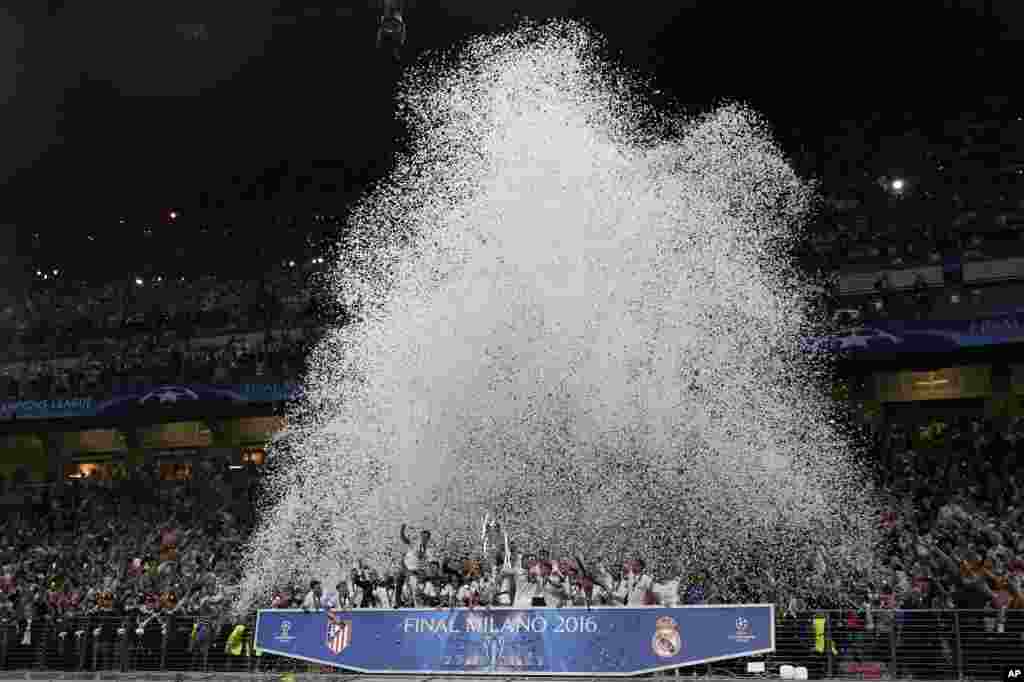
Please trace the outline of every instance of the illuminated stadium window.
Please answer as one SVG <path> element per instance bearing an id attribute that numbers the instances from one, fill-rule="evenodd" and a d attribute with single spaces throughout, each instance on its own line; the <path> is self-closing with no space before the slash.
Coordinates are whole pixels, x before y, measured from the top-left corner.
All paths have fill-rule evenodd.
<path id="1" fill-rule="evenodd" d="M 186 481 L 191 479 L 192 469 L 191 463 L 178 461 L 162 461 L 160 464 L 160 479 L 164 481 Z"/>
<path id="2" fill-rule="evenodd" d="M 64 464 L 64 470 L 65 478 L 70 479 L 80 479 L 111 480 L 113 468 L 111 462 L 72 462 Z"/>
<path id="3" fill-rule="evenodd" d="M 249 448 L 243 448 L 241 454 L 241 460 L 243 464 L 247 464 L 251 463 L 261 467 L 265 462 L 266 454 L 264 448 L 251 447 Z"/>

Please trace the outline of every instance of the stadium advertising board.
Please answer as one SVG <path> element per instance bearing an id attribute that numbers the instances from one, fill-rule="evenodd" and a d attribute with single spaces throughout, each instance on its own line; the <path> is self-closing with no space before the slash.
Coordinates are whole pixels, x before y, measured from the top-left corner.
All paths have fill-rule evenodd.
<path id="1" fill-rule="evenodd" d="M 247 403 L 278 402 L 294 399 L 298 394 L 298 385 L 293 383 L 275 384 L 247 384 L 228 386 L 188 385 L 156 385 L 139 391 L 119 394 L 102 401 L 88 397 L 0 402 L 0 420 L 15 420 L 78 418 L 116 416 L 131 416 L 181 408 L 193 403 L 226 403 L 238 405 Z"/>
<path id="2" fill-rule="evenodd" d="M 774 650 L 774 614 L 772 605 L 684 606 L 680 607 L 525 609 L 504 608 L 448 609 L 366 609 L 347 611 L 260 610 L 257 621 L 256 646 L 265 652 L 365 673 L 546 675 L 561 674 L 625 676 L 765 653 Z"/>
<path id="3" fill-rule="evenodd" d="M 993 394 L 992 384 L 991 367 L 987 366 L 974 365 L 944 368 L 930 371 L 919 371 L 907 370 L 875 374 L 876 392 L 879 399 L 884 402 L 909 402 L 987 397 Z"/>
<path id="4" fill-rule="evenodd" d="M 948 321 L 934 320 L 915 321 L 879 320 L 848 328 L 837 334 L 822 338 L 806 338 L 803 343 L 808 350 L 848 353 L 871 352 L 901 353 L 946 352 L 975 347 L 1024 342 L 1024 307 L 976 319 Z M 185 385 L 156 385 L 137 391 L 118 394 L 104 400 L 88 397 L 73 397 L 42 400 L 0 401 L 0 420 L 20 420 L 130 416 L 140 412 L 151 413 L 155 410 L 172 410 L 198 401 L 234 404 L 280 402 L 298 398 L 300 387 L 295 383 L 247 384 L 227 386 Z"/>
<path id="5" fill-rule="evenodd" d="M 903 353 L 950 352 L 962 349 L 1003 344 L 1024 342 L 1024 307 L 970 320 L 954 320 L 950 321 L 934 320 L 909 321 L 893 320 L 873 320 L 860 326 L 850 327 L 828 338 L 807 339 L 805 344 L 816 349 L 847 353 L 870 352 Z"/>

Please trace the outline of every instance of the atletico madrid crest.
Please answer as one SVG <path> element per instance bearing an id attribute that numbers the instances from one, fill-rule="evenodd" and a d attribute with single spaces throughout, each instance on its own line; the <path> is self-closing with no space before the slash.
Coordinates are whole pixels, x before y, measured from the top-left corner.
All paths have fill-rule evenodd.
<path id="1" fill-rule="evenodd" d="M 351 644 L 352 620 L 340 620 L 333 612 L 328 612 L 327 616 L 328 620 L 327 635 L 326 642 L 327 646 L 334 655 L 339 655 Z"/>

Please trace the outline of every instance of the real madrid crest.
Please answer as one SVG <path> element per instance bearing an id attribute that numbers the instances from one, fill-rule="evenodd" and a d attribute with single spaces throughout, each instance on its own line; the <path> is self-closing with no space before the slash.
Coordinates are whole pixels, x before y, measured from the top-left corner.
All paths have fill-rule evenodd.
<path id="1" fill-rule="evenodd" d="M 655 655 L 661 658 L 670 658 L 680 654 L 682 647 L 682 641 L 678 626 L 676 622 L 673 618 L 666 616 L 657 618 L 655 626 L 655 632 L 652 641 L 652 649 Z"/>

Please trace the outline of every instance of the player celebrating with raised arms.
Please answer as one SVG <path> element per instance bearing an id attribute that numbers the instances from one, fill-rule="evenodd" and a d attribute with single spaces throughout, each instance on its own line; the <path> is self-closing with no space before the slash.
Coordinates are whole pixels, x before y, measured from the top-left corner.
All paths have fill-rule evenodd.
<path id="1" fill-rule="evenodd" d="M 427 530 L 421 531 L 419 544 L 415 547 L 406 535 L 406 524 L 402 524 L 400 536 L 403 543 L 409 547 L 403 558 L 402 571 L 399 576 L 398 584 L 396 588 L 396 605 L 401 607 L 404 594 L 404 588 L 407 584 L 414 607 L 420 608 L 420 585 L 422 576 L 428 565 L 433 563 L 437 560 L 430 545 L 431 532 Z"/>

